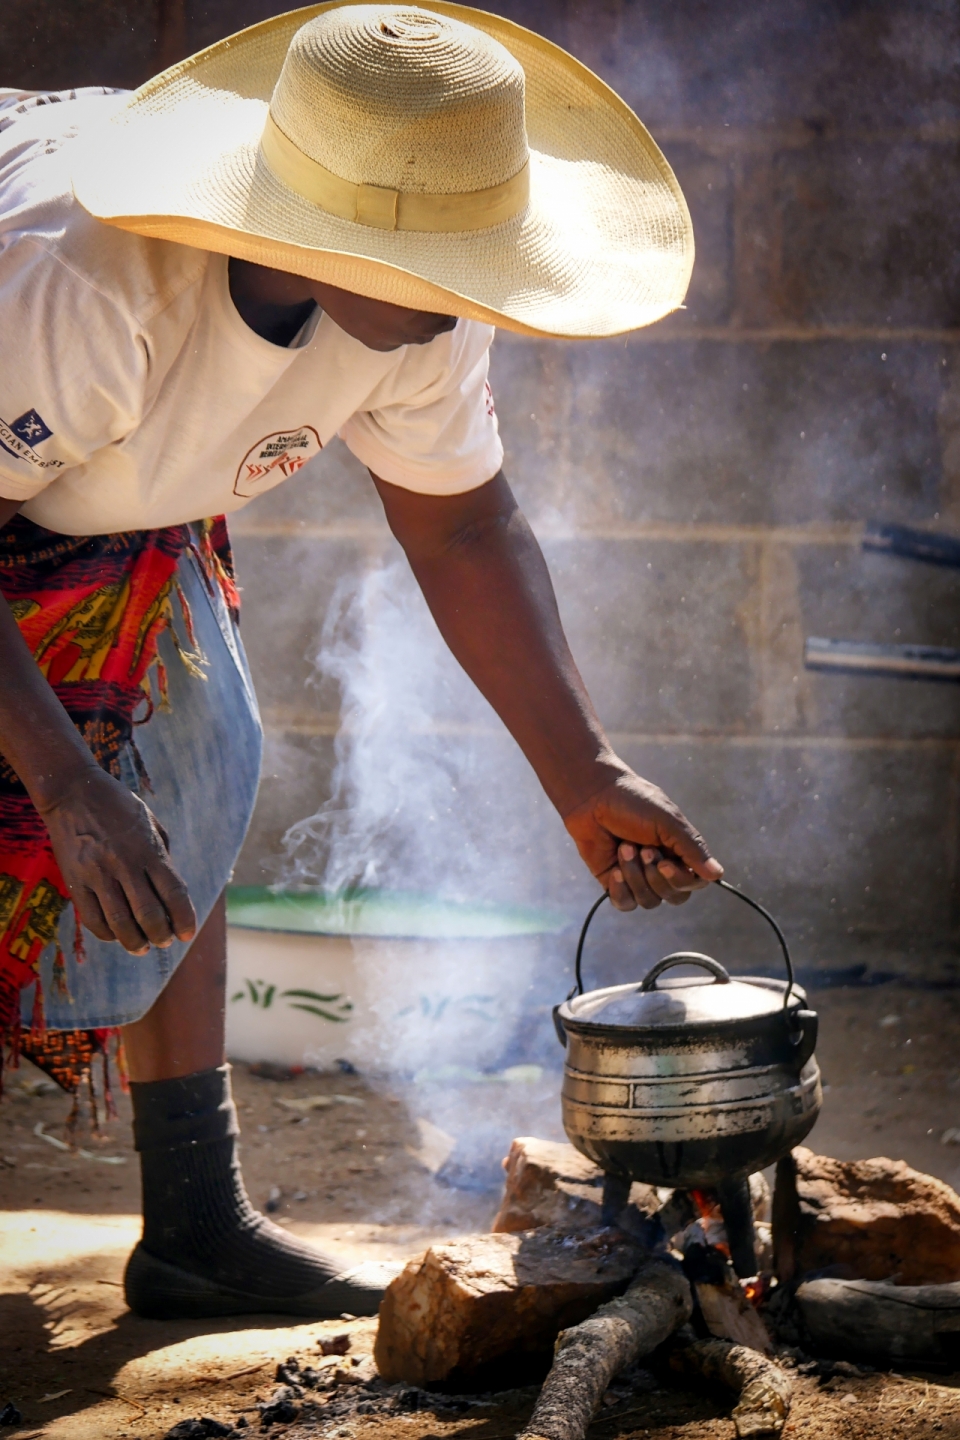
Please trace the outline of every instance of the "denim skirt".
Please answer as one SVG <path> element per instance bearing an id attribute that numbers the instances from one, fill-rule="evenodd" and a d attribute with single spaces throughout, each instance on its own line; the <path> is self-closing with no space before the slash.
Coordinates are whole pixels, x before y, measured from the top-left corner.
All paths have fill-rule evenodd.
<path id="1" fill-rule="evenodd" d="M 208 590 L 196 556 L 189 549 L 181 557 L 176 575 L 191 612 L 195 644 L 175 603 L 173 624 L 185 649 L 200 648 L 206 660 L 202 678 L 188 672 L 168 631 L 160 636 L 159 651 L 167 673 L 169 709 L 157 707 L 149 720 L 135 729 L 135 743 L 151 790 L 142 785 L 131 749 L 121 756 L 121 776 L 133 791 L 141 795 L 167 833 L 172 862 L 188 887 L 200 926 L 204 923 L 231 876 L 253 812 L 260 772 L 262 732 L 256 699 L 241 639 L 217 585 Z M 152 948 L 143 956 L 131 956 L 117 942 L 102 942 L 84 929 L 82 961 L 74 956 L 75 916 L 68 904 L 60 920 L 59 941 L 66 960 L 66 995 L 51 982 L 55 949 L 52 945 L 39 959 L 48 1029 L 89 1029 L 123 1025 L 141 1018 L 150 1008 L 190 946 L 175 940 L 168 949 Z M 35 985 L 21 992 L 22 1023 L 30 1025 Z"/>

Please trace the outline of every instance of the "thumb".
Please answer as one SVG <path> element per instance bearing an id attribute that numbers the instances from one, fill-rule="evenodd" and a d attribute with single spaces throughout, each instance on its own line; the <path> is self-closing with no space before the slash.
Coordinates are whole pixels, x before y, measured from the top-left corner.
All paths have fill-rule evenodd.
<path id="1" fill-rule="evenodd" d="M 694 873 L 707 882 L 713 882 L 721 878 L 724 872 L 723 866 L 712 855 L 703 837 L 678 809 L 673 815 L 658 817 L 658 829 L 661 847 L 671 851 Z"/>

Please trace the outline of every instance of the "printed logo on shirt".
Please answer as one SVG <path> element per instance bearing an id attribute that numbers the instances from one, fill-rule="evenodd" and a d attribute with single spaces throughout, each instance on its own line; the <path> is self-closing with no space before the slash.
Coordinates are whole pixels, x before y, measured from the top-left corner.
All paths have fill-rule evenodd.
<path id="1" fill-rule="evenodd" d="M 484 396 L 486 413 L 489 417 L 493 418 L 495 414 L 495 407 L 493 393 L 488 380 L 484 386 Z"/>
<path id="2" fill-rule="evenodd" d="M 35 409 L 31 409 L 9 424 L 0 417 L 0 446 L 16 458 L 21 459 L 39 468 L 62 468 L 64 462 L 57 459 L 43 459 L 36 451 L 35 446 L 41 444 L 52 436 L 53 432 Z"/>
<path id="3" fill-rule="evenodd" d="M 278 484 L 295 473 L 322 449 L 317 431 L 311 426 L 303 426 L 292 431 L 276 432 L 262 438 L 249 450 L 240 465 L 235 480 L 234 493 L 243 498 L 249 498 Z"/>

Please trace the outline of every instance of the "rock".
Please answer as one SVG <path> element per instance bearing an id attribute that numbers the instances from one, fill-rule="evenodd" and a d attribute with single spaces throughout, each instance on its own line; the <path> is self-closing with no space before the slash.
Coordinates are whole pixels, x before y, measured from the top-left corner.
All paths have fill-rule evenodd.
<path id="1" fill-rule="evenodd" d="M 578 1237 L 545 1227 L 523 1232 L 468 1236 L 433 1248 L 411 1262 L 386 1290 L 381 1306 L 374 1354 L 379 1373 L 388 1383 L 401 1380 L 420 1385 L 472 1374 L 502 1356 L 548 1353 L 560 1330 L 580 1322 L 606 1300 L 623 1291 L 643 1259 L 642 1248 L 618 1232 L 606 1230 L 589 1237 Z"/>
<path id="2" fill-rule="evenodd" d="M 821 1156 L 801 1146 L 778 1163 L 773 1210 L 774 1266 L 782 1283 L 827 1270 L 840 1279 L 893 1280 L 904 1287 L 960 1281 L 960 1196 L 944 1182 L 909 1168 L 904 1162 L 883 1158 L 844 1162 Z"/>
<path id="3" fill-rule="evenodd" d="M 568 1232 L 586 1232 L 600 1227 L 603 1181 L 603 1171 L 568 1144 L 540 1140 L 533 1137 L 521 1137 L 514 1140 L 503 1164 L 506 1174 L 505 1193 L 492 1228 L 494 1233 L 514 1233 L 544 1226 Z M 644 1215 L 652 1215 L 660 1206 L 656 1188 L 635 1183 L 630 1190 L 630 1202 Z"/>
<path id="4" fill-rule="evenodd" d="M 328 1338 L 321 1338 L 317 1345 L 323 1356 L 338 1356 L 347 1354 L 351 1347 L 351 1337 L 349 1333 L 345 1332 Z"/>

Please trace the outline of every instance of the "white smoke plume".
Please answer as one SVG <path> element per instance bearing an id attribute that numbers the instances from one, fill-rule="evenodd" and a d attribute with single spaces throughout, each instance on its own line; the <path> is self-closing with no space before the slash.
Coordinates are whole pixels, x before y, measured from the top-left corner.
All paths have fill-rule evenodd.
<path id="1" fill-rule="evenodd" d="M 283 885 L 319 887 L 332 894 L 352 885 L 415 891 L 454 901 L 536 901 L 539 869 L 547 862 L 536 832 L 560 828 L 525 760 L 496 717 L 446 649 L 404 559 L 391 559 L 379 568 L 341 579 L 326 617 L 316 661 L 318 679 L 334 679 L 341 691 L 341 725 L 335 741 L 336 760 L 329 797 L 314 814 L 294 824 L 286 833 Z"/>

